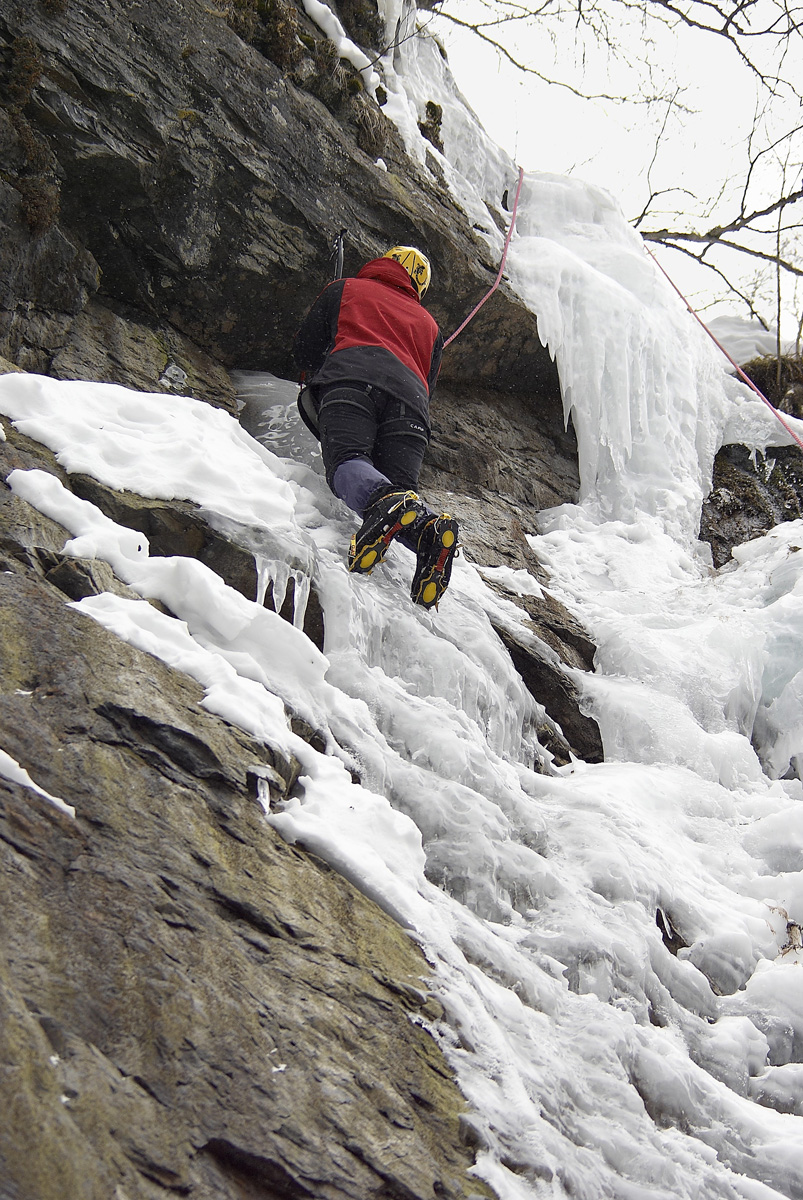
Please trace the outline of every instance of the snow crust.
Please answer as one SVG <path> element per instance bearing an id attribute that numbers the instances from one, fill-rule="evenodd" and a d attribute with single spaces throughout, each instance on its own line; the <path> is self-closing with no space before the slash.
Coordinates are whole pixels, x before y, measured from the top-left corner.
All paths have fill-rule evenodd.
<path id="1" fill-rule="evenodd" d="M 777 332 L 774 328 L 766 330 L 759 321 L 733 315 L 722 315 L 711 319 L 709 327 L 726 352 L 741 366 L 757 357 L 768 356 L 775 357 L 777 350 Z M 791 354 L 795 352 L 794 343 L 782 345 L 782 353 Z"/>

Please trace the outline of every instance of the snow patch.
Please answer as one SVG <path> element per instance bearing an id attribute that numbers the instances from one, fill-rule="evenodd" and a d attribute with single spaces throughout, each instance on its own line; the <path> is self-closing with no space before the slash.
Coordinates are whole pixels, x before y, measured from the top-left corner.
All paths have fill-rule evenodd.
<path id="1" fill-rule="evenodd" d="M 336 47 L 340 57 L 345 59 L 360 72 L 367 91 L 373 96 L 380 81 L 379 76 L 373 68 L 373 63 L 363 51 L 349 38 L 339 19 L 322 0 L 302 0 L 305 11 Z"/>
<path id="2" fill-rule="evenodd" d="M 75 808 L 61 799 L 50 794 L 34 782 L 27 771 L 13 758 L 5 750 L 0 749 L 0 773 L 5 779 L 29 789 L 45 799 L 60 811 L 73 818 L 75 817 Z"/>

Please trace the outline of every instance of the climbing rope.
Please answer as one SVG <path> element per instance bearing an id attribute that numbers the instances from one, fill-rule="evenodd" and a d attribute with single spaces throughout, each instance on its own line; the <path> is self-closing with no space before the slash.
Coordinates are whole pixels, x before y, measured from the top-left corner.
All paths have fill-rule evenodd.
<path id="1" fill-rule="evenodd" d="M 699 323 L 711 339 L 732 365 L 743 380 L 771 411 L 793 440 L 803 450 L 803 439 L 794 432 L 778 410 L 769 400 L 735 361 L 694 309 L 645 242 L 644 246 L 648 253 L 691 314 Z"/>
<path id="2" fill-rule="evenodd" d="M 502 257 L 498 273 L 495 281 L 492 286 L 461 324 L 449 337 L 444 343 L 444 349 L 456 338 L 476 315 L 484 304 L 497 289 L 501 281 L 505 266 L 508 250 L 514 227 L 523 179 L 524 172 L 523 168 L 519 168 L 518 182 L 509 227 L 504 245 Z"/>

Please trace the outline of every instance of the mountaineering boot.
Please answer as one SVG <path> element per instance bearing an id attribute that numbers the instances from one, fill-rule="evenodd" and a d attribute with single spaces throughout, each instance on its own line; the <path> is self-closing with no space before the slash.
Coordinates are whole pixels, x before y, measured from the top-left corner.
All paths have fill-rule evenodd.
<path id="1" fill-rule="evenodd" d="M 427 521 L 419 537 L 416 568 L 411 589 L 411 597 L 413 602 L 427 609 L 437 606 L 449 583 L 453 561 L 458 549 L 458 523 L 446 513 Z"/>
<path id="2" fill-rule="evenodd" d="M 350 572 L 369 574 L 373 568 L 381 563 L 393 538 L 427 514 L 427 510 L 415 492 L 408 490 L 391 490 L 372 502 L 365 511 L 363 522 L 357 533 L 352 537 L 348 555 L 348 568 Z"/>

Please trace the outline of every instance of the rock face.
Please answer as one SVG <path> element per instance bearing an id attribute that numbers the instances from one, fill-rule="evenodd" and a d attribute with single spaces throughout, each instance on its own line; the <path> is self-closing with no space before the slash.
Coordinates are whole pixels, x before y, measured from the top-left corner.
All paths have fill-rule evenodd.
<path id="1" fill-rule="evenodd" d="M 744 446 L 728 446 L 722 448 L 715 461 L 712 490 L 703 506 L 700 537 L 711 545 L 714 564 L 718 569 L 729 561 L 733 547 L 765 534 L 778 523 L 803 517 L 803 461 L 800 450 L 796 446 L 774 448 L 765 455 L 757 454 L 755 461 Z"/>
<path id="2" fill-rule="evenodd" d="M 232 30 L 225 17 L 257 5 L 208 6 L 197 0 L 142 0 L 135 6 L 101 0 L 60 4 L 9 0 L 0 19 L 0 41 L 8 96 L 2 124 L 6 153 L 15 168 L 4 184 L 4 217 L 13 251 L 4 267 L 2 353 L 29 369 L 68 372 L 97 352 L 97 325 L 114 326 L 114 315 L 149 329 L 173 364 L 187 372 L 183 356 L 201 351 L 228 366 L 293 371 L 288 349 L 300 316 L 329 277 L 330 241 L 341 228 L 347 229 L 346 272 L 387 247 L 388 239 L 423 243 L 437 264 L 436 318 L 452 328 L 492 281 L 495 271 L 484 244 L 436 175 L 409 160 L 391 123 L 338 63 L 322 63 L 327 42 L 306 17 L 294 15 L 303 36 L 292 71 L 277 65 Z M 533 317 L 502 290 L 489 309 L 482 332 L 468 331 L 450 356 L 447 373 L 522 385 L 542 358 Z M 52 195 L 47 213 L 34 206 L 39 193 Z M 387 171 L 374 166 L 380 145 Z M 377 127 L 373 143 L 366 140 L 365 125 Z M 86 320 L 72 320 L 89 307 Z"/>
<path id="3" fill-rule="evenodd" d="M 776 524 L 803 516 L 803 462 L 799 448 L 792 446 L 772 448 L 765 456 L 758 452 L 754 458 L 744 446 L 732 445 L 722 447 L 716 458 L 711 491 L 703 507 L 700 537 L 711 545 L 714 565 L 718 568 L 728 563 L 733 547 L 765 534 Z M 797 359 L 784 357 L 779 360 L 765 357 L 744 364 L 742 370 L 770 403 L 782 412 L 798 417 L 803 409 L 803 367 Z"/>
<path id="4" fill-rule="evenodd" d="M 35 765 L 36 787 L 75 808 L 73 819 L 42 794 L 0 776 L 0 875 L 4 918 L 0 924 L 0 1193 L 15 1200 L 136 1200 L 172 1194 L 214 1199 L 464 1197 L 485 1192 L 465 1174 L 474 1157 L 461 1141 L 462 1102 L 435 1042 L 422 1025 L 439 1019 L 439 1005 L 426 994 L 427 963 L 405 933 L 341 877 L 310 855 L 285 844 L 265 824 L 257 796 L 284 797 L 296 781 L 298 765 L 201 710 L 198 685 L 129 646 L 65 603 L 76 591 L 125 590 L 104 565 L 61 557 L 66 532 L 3 487 L 0 493 L 0 723 L 3 750 L 15 760 Z M 14 466 L 57 466 L 12 429 L 0 448 L 4 476 Z"/>

